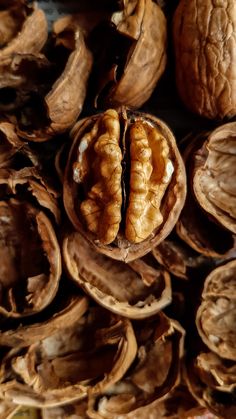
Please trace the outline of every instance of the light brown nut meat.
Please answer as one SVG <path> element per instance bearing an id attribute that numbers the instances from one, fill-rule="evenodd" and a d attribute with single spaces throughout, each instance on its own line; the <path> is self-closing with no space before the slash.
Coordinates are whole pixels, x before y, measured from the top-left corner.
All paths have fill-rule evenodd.
<path id="1" fill-rule="evenodd" d="M 186 191 L 186 181 L 183 163 L 172 134 L 164 123 L 151 115 L 122 110 L 116 111 L 110 110 L 78 122 L 71 134 L 74 139 L 70 152 L 64 179 L 64 204 L 68 215 L 77 230 L 82 234 L 101 252 L 115 259 L 130 261 L 146 254 L 151 248 L 163 240 L 175 225 L 184 202 Z M 109 121 L 108 115 L 115 115 L 116 144 L 112 146 L 112 154 L 109 147 L 109 157 L 107 157 L 107 142 L 110 136 L 109 127 L 103 121 Z M 98 151 L 104 155 L 101 159 L 97 157 Z"/>
<path id="2" fill-rule="evenodd" d="M 235 279 L 236 275 L 236 259 L 215 269 L 211 273 L 206 279 L 202 296 L 203 300 L 198 310 L 196 320 L 198 331 L 205 344 L 213 351 L 217 353 L 220 357 L 236 361 L 236 352 L 235 348 L 236 332 L 236 283 Z"/>
<path id="3" fill-rule="evenodd" d="M 236 5 L 235 0 L 221 0 L 217 1 L 205 0 L 181 0 L 175 13 L 174 20 L 174 34 L 176 65 L 176 78 L 178 90 L 181 97 L 186 106 L 193 111 L 209 118 L 218 118 L 231 117 L 236 114 L 236 31 Z"/>

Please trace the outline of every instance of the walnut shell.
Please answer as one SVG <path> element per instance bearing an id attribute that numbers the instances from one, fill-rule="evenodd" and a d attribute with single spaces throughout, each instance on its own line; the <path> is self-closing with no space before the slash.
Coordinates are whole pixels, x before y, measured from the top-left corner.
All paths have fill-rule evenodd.
<path id="1" fill-rule="evenodd" d="M 236 284 L 235 280 L 236 272 L 236 259 L 217 268 L 211 272 L 206 279 L 202 296 L 203 300 L 198 310 L 196 320 L 198 331 L 202 339 L 209 349 L 217 353 L 220 357 L 236 361 L 236 352 L 235 348 L 236 332 Z"/>
<path id="2" fill-rule="evenodd" d="M 105 63 L 98 61 L 99 65 L 94 76 L 98 75 L 98 92 L 96 102 L 100 100 L 105 101 L 107 106 L 125 105 L 137 108 L 147 101 L 151 95 L 166 66 L 166 40 L 167 36 L 166 19 L 160 7 L 153 0 L 134 0 L 125 2 L 124 10 L 116 12 L 111 16 L 112 30 L 106 35 L 105 44 L 108 40 L 109 45 L 106 45 L 105 54 L 103 53 L 105 59 Z"/>
<path id="3" fill-rule="evenodd" d="M 236 236 L 222 226 L 204 211 L 202 211 L 197 200 L 193 190 L 194 176 L 195 169 L 202 160 L 203 158 L 199 159 L 200 152 L 197 150 L 202 150 L 209 133 L 204 132 L 196 136 L 189 136 L 188 143 L 183 152 L 183 158 L 185 162 L 187 176 L 188 190 L 185 204 L 182 212 L 176 226 L 176 231 L 180 238 L 196 251 L 201 253 L 206 256 L 217 258 L 228 258 L 235 257 L 236 243 Z"/>
<path id="4" fill-rule="evenodd" d="M 194 170 L 193 187 L 196 198 L 198 202 L 206 212 L 216 219 L 221 225 L 235 234 L 236 232 L 236 178 L 236 122 L 232 122 L 221 126 L 211 132 L 202 147 L 195 152 L 194 161 Z"/>
<path id="5" fill-rule="evenodd" d="M 9 351 L 2 361 L 0 375 L 0 396 L 17 404 L 39 407 L 52 407 L 83 399 L 89 394 L 97 395 L 120 380 L 123 376 L 135 357 L 137 346 L 131 323 L 126 319 L 119 318 L 99 307 L 90 307 L 86 313 L 78 319 L 76 315 L 68 328 L 66 324 L 53 332 L 48 328 L 49 335 L 28 347 L 21 349 L 17 347 Z"/>
<path id="6" fill-rule="evenodd" d="M 139 259 L 129 264 L 120 261 L 116 261 L 99 253 L 78 233 L 73 233 L 65 237 L 63 245 L 63 253 L 65 265 L 70 276 L 79 286 L 96 301 L 101 305 L 115 313 L 131 318 L 138 319 L 147 317 L 155 314 L 171 302 L 171 288 L 170 277 L 168 273 L 158 267 L 155 267 L 147 261 Z"/>
<path id="7" fill-rule="evenodd" d="M 91 242 L 99 252 L 116 259 L 128 262 L 144 255 L 165 238 L 174 227 L 184 203 L 186 192 L 186 182 L 184 166 L 173 136 L 165 124 L 154 116 L 122 109 L 118 111 L 110 109 L 103 113 L 89 117 L 77 123 L 72 131 L 73 142 L 67 164 L 64 181 L 64 205 L 67 213 L 75 228 Z"/>
<path id="8" fill-rule="evenodd" d="M 25 317 L 40 311 L 50 303 L 56 294 L 61 273 L 61 257 L 59 247 L 52 223 L 44 211 L 46 207 L 55 217 L 59 217 L 59 212 L 56 201 L 44 184 L 40 184 L 33 175 L 34 169 L 26 168 L 19 172 L 8 169 L 0 169 L 0 208 L 1 240 L 0 251 L 1 255 L 0 280 L 0 313 L 12 317 Z M 29 200 L 29 191 L 38 201 L 39 207 Z"/>
<path id="9" fill-rule="evenodd" d="M 47 40 L 48 33 L 47 20 L 43 10 L 39 9 L 36 3 L 30 6 L 25 0 L 8 0 L 6 6 L 3 1 L 3 7 L 0 12 L 0 60 L 15 53 L 37 53 L 41 51 Z"/>
<path id="10" fill-rule="evenodd" d="M 154 401 L 161 400 L 176 386 L 180 383 L 180 361 L 183 355 L 183 347 L 184 331 L 180 325 L 175 321 L 166 317 L 162 312 L 154 319 L 146 320 L 137 324 L 135 329 L 138 345 L 138 352 L 134 363 L 120 382 L 117 383 L 111 388 L 95 399 L 89 397 L 89 408 L 87 413 L 90 418 L 104 418 L 108 419 L 129 418 L 136 418 L 141 413 L 145 412 L 144 406 L 147 406 L 147 413 Z"/>
<path id="11" fill-rule="evenodd" d="M 178 90 L 181 98 L 186 106 L 192 111 L 208 118 L 216 118 L 233 117 L 236 113 L 236 56 L 235 52 L 236 46 L 235 30 L 236 20 L 236 5 L 234 0 L 223 1 L 199 0 L 196 4 L 196 0 L 181 0 L 176 10 L 174 17 L 174 37 L 176 64 L 176 81 Z"/>

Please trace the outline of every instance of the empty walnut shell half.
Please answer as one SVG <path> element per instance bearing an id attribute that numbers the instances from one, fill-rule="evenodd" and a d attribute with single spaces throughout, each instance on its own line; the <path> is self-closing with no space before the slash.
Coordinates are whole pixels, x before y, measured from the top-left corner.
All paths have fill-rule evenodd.
<path id="1" fill-rule="evenodd" d="M 168 318 L 163 313 L 159 313 L 159 315 L 154 318 L 139 322 L 134 327 L 138 345 L 138 351 L 134 363 L 124 376 L 122 380 L 110 388 L 95 399 L 91 398 L 89 400 L 88 417 L 96 419 L 98 418 L 115 419 L 126 417 L 133 418 L 141 411 L 144 406 L 148 406 L 156 400 L 160 400 L 170 392 L 173 388 L 179 384 L 180 378 L 180 364 L 183 354 L 183 347 L 184 331 L 178 322 Z"/>
<path id="2" fill-rule="evenodd" d="M 176 63 L 176 78 L 178 90 L 181 98 L 186 106 L 191 110 L 208 118 L 216 118 L 233 117 L 236 113 L 236 58 L 235 54 L 236 42 L 235 34 L 236 16 L 236 5 L 234 0 L 223 1 L 199 0 L 181 0 L 176 10 L 174 17 L 174 36 Z"/>
<path id="3" fill-rule="evenodd" d="M 57 217 L 59 211 L 57 207 L 56 200 L 51 194 L 49 190 L 29 173 L 32 169 L 25 169 L 19 172 L 12 170 L 0 169 L 0 253 L 1 257 L 0 274 L 0 313 L 12 317 L 25 317 L 40 311 L 50 303 L 56 294 L 61 272 L 61 259 L 59 247 L 53 226 L 48 216 L 50 212 Z M 30 193 L 37 201 L 31 200 Z"/>
<path id="4" fill-rule="evenodd" d="M 98 67 L 94 75 L 95 79 L 98 75 L 98 91 L 96 100 L 104 102 L 109 106 L 125 105 L 137 108 L 149 99 L 157 83 L 165 69 L 166 61 L 166 40 L 167 36 L 166 19 L 160 7 L 152 0 L 133 0 L 124 2 L 125 9 L 114 13 L 111 18 L 111 27 L 107 34 L 104 35 L 103 44 L 105 41 L 105 53 L 101 52 L 104 62 L 98 56 Z"/>
<path id="5" fill-rule="evenodd" d="M 187 367 L 185 371 L 185 377 L 189 390 L 201 406 L 205 407 L 218 416 L 226 419 L 230 419 L 234 418 L 236 414 L 235 395 L 236 371 L 236 367 L 235 362 L 224 360 L 213 353 L 209 352 L 208 353 L 202 352 L 193 360 L 187 363 Z"/>
<path id="6" fill-rule="evenodd" d="M 207 213 L 208 213 L 222 225 L 233 233 L 236 233 L 236 154 L 236 122 L 232 122 L 221 126 L 209 134 L 207 140 L 200 149 L 195 152 L 194 165 L 194 173 L 193 186 L 195 195 L 198 202 Z M 236 4 L 235 11 L 236 13 Z"/>
<path id="7" fill-rule="evenodd" d="M 236 283 L 235 279 L 236 275 L 236 260 L 233 260 L 217 268 L 211 272 L 206 279 L 202 296 L 203 300 L 197 312 L 196 322 L 199 334 L 206 345 L 213 351 L 217 353 L 220 357 L 236 361 L 236 350 L 235 346 L 236 336 Z"/>
<path id="8" fill-rule="evenodd" d="M 27 1 L 23 0 L 7 0 L 1 1 L 0 20 L 0 61 L 5 57 L 17 53 L 37 53 L 41 51 L 47 40 L 48 35 L 47 20 L 43 10 L 39 9 L 35 2 L 33 5 L 29 5 Z"/>
<path id="9" fill-rule="evenodd" d="M 176 231 L 180 238 L 196 251 L 201 253 L 206 256 L 217 258 L 228 258 L 235 257 L 236 243 L 236 236 L 229 231 L 210 215 L 199 207 L 199 203 L 193 191 L 194 175 L 195 171 L 198 167 L 199 163 L 203 163 L 203 159 L 205 155 L 205 149 L 204 144 L 210 134 L 205 132 L 204 132 L 196 136 L 188 136 L 188 142 L 183 152 L 183 158 L 185 162 L 188 184 L 186 201 L 176 226 Z M 224 159 L 224 152 L 222 155 L 222 159 Z M 201 170 L 205 170 L 204 165 Z M 208 175 L 205 171 L 205 175 L 208 176 Z"/>
<path id="10" fill-rule="evenodd" d="M 115 313 L 122 315 L 126 317 L 135 319 L 148 317 L 158 312 L 171 302 L 171 284 L 169 274 L 158 266 L 154 266 L 150 261 L 139 259 L 128 264 L 121 261 L 115 261 L 108 257 L 97 252 L 91 244 L 87 241 L 78 233 L 73 233 L 64 238 L 63 250 L 64 261 L 68 272 L 71 278 L 88 294 L 100 304 Z"/>
<path id="11" fill-rule="evenodd" d="M 74 323 L 54 331 L 48 330 L 50 334 L 26 348 L 15 348 L 8 352 L 2 361 L 1 370 L 0 397 L 24 405 L 31 405 L 37 407 L 51 407 L 64 404 L 85 398 L 89 393 L 96 395 L 101 393 L 121 379 L 135 357 L 137 346 L 131 323 L 126 319 L 119 318 L 99 307 L 90 307 L 86 313 L 80 317 L 74 316 Z"/>
<path id="12" fill-rule="evenodd" d="M 122 109 L 118 111 L 110 109 L 103 113 L 89 117 L 77 123 L 72 131 L 73 142 L 67 164 L 64 182 L 64 205 L 67 213 L 75 228 L 95 246 L 96 250 L 113 258 L 129 262 L 144 255 L 163 240 L 170 232 L 176 223 L 184 203 L 186 192 L 185 169 L 174 138 L 170 130 L 162 121 L 151 115 Z"/>

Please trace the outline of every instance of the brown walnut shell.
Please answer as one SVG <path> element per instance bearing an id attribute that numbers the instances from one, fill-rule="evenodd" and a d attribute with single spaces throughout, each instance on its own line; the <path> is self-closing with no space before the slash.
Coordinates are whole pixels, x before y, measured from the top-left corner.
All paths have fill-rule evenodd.
<path id="1" fill-rule="evenodd" d="M 1 370 L 0 396 L 19 404 L 40 407 L 52 407 L 83 399 L 89 394 L 97 395 L 120 380 L 123 376 L 135 357 L 137 346 L 131 323 L 126 319 L 119 318 L 99 307 L 90 307 L 84 315 L 78 318 L 74 316 L 74 321 L 68 328 L 65 323 L 63 328 L 54 331 L 48 330 L 50 334 L 28 347 L 21 349 L 17 347 L 8 352 L 2 361 Z"/>
<path id="2" fill-rule="evenodd" d="M 64 205 L 68 216 L 76 229 L 95 246 L 96 250 L 112 258 L 129 262 L 146 254 L 166 237 L 174 227 L 184 203 L 186 192 L 186 182 L 184 166 L 173 136 L 168 127 L 162 121 L 151 115 L 123 109 L 116 111 L 111 109 L 101 114 L 95 115 L 78 122 L 72 130 L 73 143 L 70 152 L 67 164 L 64 181 Z"/>
<path id="3" fill-rule="evenodd" d="M 35 2 L 30 7 L 25 0 L 9 0 L 1 2 L 0 21 L 0 62 L 3 58 L 16 53 L 37 53 L 41 51 L 47 40 L 48 35 L 47 20 L 43 10 L 39 9 Z"/>
<path id="4" fill-rule="evenodd" d="M 166 40 L 167 36 L 166 21 L 165 17 L 160 7 L 153 0 L 134 0 L 125 2 L 124 10 L 114 13 L 111 18 L 112 28 L 111 33 L 107 35 L 110 43 L 106 48 L 106 52 L 105 63 L 101 63 L 96 73 L 100 74 L 98 82 L 98 92 L 96 101 L 102 100 L 106 102 L 107 106 L 126 105 L 135 108 L 139 107 L 148 100 L 152 93 L 165 68 L 166 62 Z M 106 61 L 108 57 L 109 62 Z"/>
<path id="5" fill-rule="evenodd" d="M 112 419 L 125 418 L 136 418 L 140 411 L 142 414 L 144 406 L 147 406 L 147 412 L 150 404 L 165 397 L 180 381 L 180 364 L 183 354 L 183 347 L 184 331 L 178 322 L 168 318 L 162 312 L 155 318 L 138 323 L 135 328 L 138 345 L 138 350 L 134 365 L 127 372 L 123 379 L 105 392 L 100 396 L 95 399 L 91 398 L 89 400 L 88 416 L 95 419 L 100 418 Z"/>
<path id="6" fill-rule="evenodd" d="M 139 259 L 128 264 L 120 261 L 115 261 L 108 257 L 97 252 L 91 244 L 87 241 L 78 233 L 73 233 L 65 237 L 63 245 L 63 255 L 65 264 L 70 277 L 90 296 L 101 305 L 115 313 L 122 315 L 129 318 L 139 319 L 153 315 L 158 312 L 171 302 L 171 286 L 170 277 L 168 273 L 145 260 Z"/>
<path id="7" fill-rule="evenodd" d="M 48 209 L 56 218 L 60 215 L 55 198 L 44 185 L 39 183 L 33 175 L 34 169 L 26 168 L 19 172 L 8 169 L 0 169 L 0 219 L 1 229 L 0 251 L 1 255 L 0 278 L 0 313 L 6 316 L 17 317 L 22 317 L 37 313 L 47 306 L 52 300 L 56 294 L 61 273 L 61 257 L 59 247 L 52 223 L 46 213 Z M 29 199 L 29 192 L 38 200 L 39 206 Z"/>
<path id="8" fill-rule="evenodd" d="M 181 98 L 186 106 L 192 111 L 208 118 L 218 118 L 231 117 L 236 114 L 236 56 L 235 52 L 236 46 L 235 28 L 236 24 L 236 5 L 234 0 L 221 1 L 201 0 L 181 0 L 176 10 L 174 17 L 174 36 L 176 63 L 176 80 L 179 93 Z"/>
<path id="9" fill-rule="evenodd" d="M 217 268 L 211 272 L 206 279 L 202 296 L 203 300 L 198 310 L 196 320 L 198 331 L 202 339 L 209 349 L 217 353 L 220 357 L 236 361 L 236 350 L 235 346 L 236 336 L 236 283 L 235 279 L 236 275 L 236 260 L 233 260 Z"/>
<path id="10" fill-rule="evenodd" d="M 198 150 L 201 150 L 209 134 L 205 132 L 196 136 L 191 135 L 187 138 L 188 142 L 183 152 L 183 158 L 185 162 L 187 177 L 187 184 L 188 184 L 186 201 L 182 212 L 176 226 L 176 231 L 180 238 L 196 251 L 201 253 L 206 256 L 217 258 L 225 258 L 223 259 L 234 257 L 236 248 L 236 236 L 230 231 L 225 228 L 215 221 L 211 216 L 201 209 L 193 191 L 194 175 L 197 160 L 194 156 L 198 156 Z"/>
<path id="11" fill-rule="evenodd" d="M 236 144 L 236 122 L 232 122 L 221 126 L 211 132 L 201 148 L 195 152 L 194 161 L 194 170 L 193 187 L 196 198 L 198 202 L 206 212 L 216 219 L 221 225 L 236 235 Z"/>

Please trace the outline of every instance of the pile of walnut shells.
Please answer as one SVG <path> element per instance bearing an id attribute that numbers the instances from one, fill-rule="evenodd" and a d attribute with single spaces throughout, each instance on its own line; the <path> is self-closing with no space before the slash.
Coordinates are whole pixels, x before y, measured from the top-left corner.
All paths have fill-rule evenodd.
<path id="1" fill-rule="evenodd" d="M 236 75 L 235 70 L 236 8 L 234 1 L 222 2 L 183 0 L 174 3 L 149 0 L 134 0 L 90 2 L 75 15 L 64 16 L 55 22 L 49 33 L 45 14 L 36 3 L 23 0 L 0 0 L 0 355 L 0 419 L 10 418 L 21 405 L 40 409 L 41 418 L 178 419 L 201 417 L 231 419 L 236 417 L 236 197 Z M 177 105 L 181 122 L 171 118 L 172 99 Z M 165 102 L 159 101 L 165 89 L 169 103 L 165 114 Z M 176 90 L 172 85 L 176 73 Z M 199 116 L 191 115 L 184 106 Z"/>

